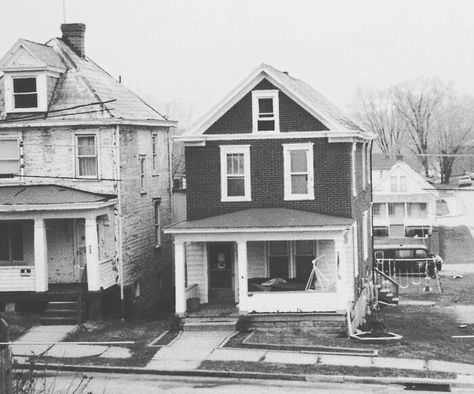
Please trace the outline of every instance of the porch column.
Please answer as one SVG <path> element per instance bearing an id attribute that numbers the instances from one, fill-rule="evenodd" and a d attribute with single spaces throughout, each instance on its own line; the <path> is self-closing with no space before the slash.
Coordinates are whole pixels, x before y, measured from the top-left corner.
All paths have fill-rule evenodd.
<path id="1" fill-rule="evenodd" d="M 248 312 L 247 300 L 248 294 L 248 278 L 247 255 L 247 241 L 238 241 L 237 244 L 238 273 L 239 297 L 239 312 Z"/>
<path id="2" fill-rule="evenodd" d="M 346 303 L 346 289 L 347 281 L 345 280 L 346 276 L 346 258 L 345 254 L 344 241 L 342 238 L 335 239 L 335 246 L 337 269 L 336 287 L 337 291 L 337 310 L 345 311 L 347 306 Z"/>
<path id="3" fill-rule="evenodd" d="M 35 270 L 35 286 L 36 292 L 43 292 L 48 291 L 48 277 L 47 254 L 47 244 L 46 231 L 45 220 L 41 218 L 42 219 L 34 219 L 34 248 Z"/>
<path id="4" fill-rule="evenodd" d="M 96 216 L 90 217 L 85 217 L 85 230 L 86 252 L 87 275 L 88 289 L 90 291 L 100 291 L 100 281 L 99 258 L 99 249 L 98 240 L 97 225 Z"/>
<path id="5" fill-rule="evenodd" d="M 175 312 L 179 315 L 183 315 L 186 311 L 185 281 L 185 249 L 184 242 L 175 240 L 174 245 L 175 269 Z"/>

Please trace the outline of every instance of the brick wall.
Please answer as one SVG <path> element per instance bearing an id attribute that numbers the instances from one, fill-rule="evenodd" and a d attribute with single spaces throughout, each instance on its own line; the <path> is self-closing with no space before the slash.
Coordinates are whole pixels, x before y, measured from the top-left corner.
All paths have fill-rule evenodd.
<path id="1" fill-rule="evenodd" d="M 250 152 L 251 160 L 251 186 L 252 202 L 221 202 L 220 169 L 220 153 L 219 146 L 222 142 L 208 142 L 205 147 L 186 147 L 187 193 L 187 220 L 193 220 L 250 208 L 265 207 L 276 207 L 303 210 L 337 216 L 352 217 L 351 184 L 351 143 L 328 143 L 326 139 L 319 139 L 269 140 L 239 141 L 239 144 L 251 144 Z M 281 143 L 302 143 L 305 142 L 314 142 L 314 174 L 315 200 L 291 201 L 284 201 L 283 148 Z"/>
<path id="2" fill-rule="evenodd" d="M 132 313 L 142 313 L 156 308 L 159 303 L 164 301 L 172 294 L 173 274 L 172 258 L 171 254 L 172 244 L 170 237 L 162 234 L 162 244 L 161 248 L 155 248 L 154 229 L 154 199 L 161 199 L 160 216 L 162 228 L 170 223 L 171 219 L 169 187 L 168 154 L 168 132 L 166 128 L 154 129 L 144 128 L 120 127 L 121 191 L 120 196 L 122 207 L 122 217 L 124 276 L 124 283 L 129 289 L 133 289 L 138 280 L 140 284 L 140 297 L 134 298 L 132 290 L 125 292 L 132 295 L 128 301 Z M 145 155 L 146 193 L 141 193 L 139 185 L 140 174 L 139 165 L 139 155 Z M 156 173 L 152 172 L 152 132 L 157 132 L 158 144 L 159 148 L 157 152 L 158 166 Z"/>
<path id="3" fill-rule="evenodd" d="M 212 125 L 208 129 L 204 134 L 250 133 L 252 132 L 252 95 L 251 91 L 237 103 Z M 280 127 L 280 132 L 297 131 L 315 131 L 328 130 L 325 126 L 290 98 L 284 93 L 279 91 L 279 105 Z M 264 79 L 251 90 L 278 89 L 268 81 Z"/>

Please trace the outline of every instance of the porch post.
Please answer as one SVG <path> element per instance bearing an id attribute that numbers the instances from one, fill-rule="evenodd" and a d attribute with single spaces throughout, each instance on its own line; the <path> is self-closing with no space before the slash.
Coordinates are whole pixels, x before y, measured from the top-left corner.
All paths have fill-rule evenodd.
<path id="1" fill-rule="evenodd" d="M 338 310 L 345 311 L 347 306 L 346 303 L 346 288 L 347 284 L 346 277 L 346 259 L 344 247 L 344 242 L 343 238 L 336 238 L 335 241 L 335 246 L 337 269 L 337 278 L 336 282 L 337 296 L 337 306 Z"/>
<path id="2" fill-rule="evenodd" d="M 87 273 L 88 291 L 100 291 L 100 281 L 99 258 L 99 249 L 98 240 L 97 225 L 96 216 L 90 217 L 85 217 L 85 230 L 86 252 Z"/>
<path id="3" fill-rule="evenodd" d="M 34 248 L 35 270 L 35 286 L 36 292 L 43 292 L 48 291 L 48 278 L 47 255 L 47 243 L 45 222 L 43 218 L 34 219 Z"/>
<path id="4" fill-rule="evenodd" d="M 237 244 L 238 271 L 239 299 L 239 312 L 248 312 L 247 298 L 248 296 L 248 278 L 247 255 L 247 241 L 238 241 Z"/>
<path id="5" fill-rule="evenodd" d="M 186 311 L 185 284 L 185 249 L 184 242 L 179 240 L 179 241 L 175 239 L 174 243 L 175 271 L 175 310 L 176 314 L 180 315 L 184 315 Z"/>

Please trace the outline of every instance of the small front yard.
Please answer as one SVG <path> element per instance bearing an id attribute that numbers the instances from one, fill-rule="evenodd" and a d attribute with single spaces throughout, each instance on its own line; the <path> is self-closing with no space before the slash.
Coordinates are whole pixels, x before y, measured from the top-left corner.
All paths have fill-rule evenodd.
<path id="1" fill-rule="evenodd" d="M 40 318 L 41 316 L 38 314 L 26 312 L 0 312 L 0 319 L 4 319 L 8 325 L 9 329 L 9 337 L 10 341 L 14 341 L 26 333 L 30 328 L 39 324 Z"/>
<path id="2" fill-rule="evenodd" d="M 86 323 L 77 327 L 77 329 L 68 335 L 63 342 L 106 342 L 129 341 L 136 342 L 133 344 L 110 344 L 110 346 L 124 347 L 130 349 L 131 357 L 127 358 L 102 358 L 98 356 L 75 358 L 63 358 L 39 357 L 35 360 L 47 363 L 62 363 L 69 364 L 126 366 L 143 367 L 148 363 L 159 348 L 147 346 L 170 328 L 170 319 L 150 320 L 137 319 L 124 321 L 118 320 L 105 320 Z"/>

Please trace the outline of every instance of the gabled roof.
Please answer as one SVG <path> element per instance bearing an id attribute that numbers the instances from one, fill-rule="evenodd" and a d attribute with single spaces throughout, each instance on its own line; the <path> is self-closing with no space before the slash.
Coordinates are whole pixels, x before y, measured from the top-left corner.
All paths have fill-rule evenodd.
<path id="1" fill-rule="evenodd" d="M 166 230 L 168 233 L 198 230 L 238 230 L 268 228 L 268 229 L 285 228 L 295 228 L 336 227 L 348 227 L 355 221 L 351 218 L 339 217 L 310 212 L 280 208 L 256 208 L 220 215 L 198 220 L 188 221 L 181 222 L 170 226 Z"/>
<path id="2" fill-rule="evenodd" d="M 257 84 L 262 80 L 266 79 L 287 95 L 321 122 L 331 131 L 335 133 L 339 132 L 369 136 L 373 138 L 369 133 L 365 133 L 361 128 L 338 108 L 322 95 L 305 82 L 295 78 L 266 64 L 261 64 L 220 102 L 204 116 L 187 132 L 182 136 L 197 136 L 201 135 L 218 119 L 234 105 Z"/>
<path id="3" fill-rule="evenodd" d="M 391 177 L 395 171 L 400 170 L 407 176 L 413 180 L 417 185 L 418 183 L 420 191 L 414 191 L 415 194 L 426 193 L 430 193 L 438 195 L 438 192 L 436 188 L 428 182 L 419 174 L 414 170 L 406 163 L 402 161 L 397 161 L 384 175 L 383 177 L 378 180 L 374 183 L 373 191 L 374 195 L 384 191 L 379 189 L 379 185 Z M 390 192 L 392 195 L 397 193 Z M 407 192 L 410 193 L 409 189 Z"/>
<path id="4" fill-rule="evenodd" d="M 414 157 L 409 155 L 400 155 L 400 158 L 397 158 L 396 155 L 389 155 L 382 153 L 372 153 L 372 171 L 381 171 L 390 170 L 396 163 L 400 161 L 404 162 L 414 170 L 417 171 L 422 171 L 423 169 L 420 162 Z"/>
<path id="5" fill-rule="evenodd" d="M 169 121 L 156 110 L 97 65 L 89 57 L 81 58 L 64 42 L 58 38 L 53 38 L 45 44 L 41 44 L 21 39 L 13 47 L 2 59 L 0 64 L 10 62 L 20 50 L 28 54 L 31 61 L 34 61 L 48 69 L 53 69 L 59 72 L 60 76 L 49 99 L 48 112 L 40 119 L 28 120 L 28 116 L 23 117 L 27 123 L 44 122 L 51 119 L 55 121 L 96 120 L 104 119 L 111 120 L 115 119 L 137 121 L 146 121 L 157 125 L 174 123 Z M 24 116 L 15 114 L 15 123 Z M 6 115 L 0 113 L 0 118 Z M 11 71 L 11 67 L 7 70 Z"/>

